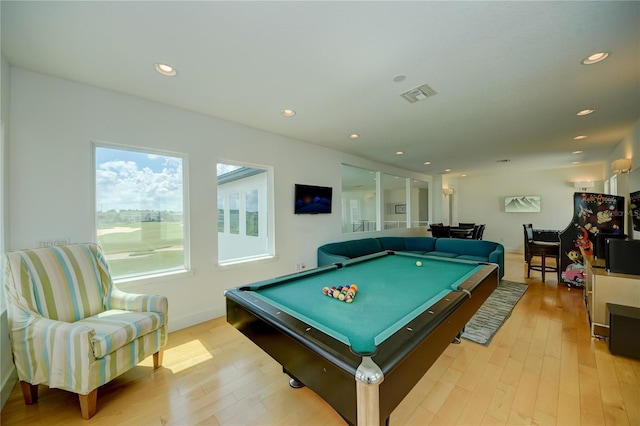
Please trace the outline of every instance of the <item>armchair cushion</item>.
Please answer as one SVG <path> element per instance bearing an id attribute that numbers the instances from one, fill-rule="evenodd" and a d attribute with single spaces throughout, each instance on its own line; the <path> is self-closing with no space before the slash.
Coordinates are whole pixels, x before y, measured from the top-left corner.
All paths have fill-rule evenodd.
<path id="1" fill-rule="evenodd" d="M 95 332 L 91 339 L 93 349 L 93 353 L 96 358 L 101 358 L 122 347 L 130 343 L 136 339 L 160 328 L 163 322 L 162 315 L 154 312 L 134 312 L 115 309 L 106 311 L 80 321 L 77 323 L 86 325 L 92 328 Z"/>

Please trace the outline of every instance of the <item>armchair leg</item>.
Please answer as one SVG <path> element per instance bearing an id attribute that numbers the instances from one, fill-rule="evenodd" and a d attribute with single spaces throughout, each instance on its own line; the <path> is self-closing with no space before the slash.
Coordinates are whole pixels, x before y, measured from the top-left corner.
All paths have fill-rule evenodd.
<path id="1" fill-rule="evenodd" d="M 98 389 L 96 388 L 87 395 L 83 395 L 79 394 L 79 398 L 81 413 L 83 419 L 87 420 L 94 416 L 97 410 L 97 393 Z"/>
<path id="2" fill-rule="evenodd" d="M 156 369 L 162 366 L 164 349 L 160 349 L 159 351 L 153 354 L 153 363 L 154 369 Z"/>
<path id="3" fill-rule="evenodd" d="M 20 381 L 21 388 L 26 405 L 36 404 L 38 400 L 38 385 L 33 385 L 29 383 L 24 381 Z"/>

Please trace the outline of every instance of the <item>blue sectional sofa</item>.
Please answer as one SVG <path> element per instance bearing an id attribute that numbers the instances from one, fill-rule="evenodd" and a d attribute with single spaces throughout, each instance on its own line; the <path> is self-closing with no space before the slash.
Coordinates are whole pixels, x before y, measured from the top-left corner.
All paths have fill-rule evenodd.
<path id="1" fill-rule="evenodd" d="M 504 275 L 504 248 L 501 244 L 484 240 L 475 240 L 448 238 L 418 237 L 381 237 L 377 238 L 368 238 L 325 244 L 317 249 L 318 266 L 329 264 L 386 250 L 401 251 L 425 255 L 496 263 L 499 267 L 499 275 L 501 280 Z"/>

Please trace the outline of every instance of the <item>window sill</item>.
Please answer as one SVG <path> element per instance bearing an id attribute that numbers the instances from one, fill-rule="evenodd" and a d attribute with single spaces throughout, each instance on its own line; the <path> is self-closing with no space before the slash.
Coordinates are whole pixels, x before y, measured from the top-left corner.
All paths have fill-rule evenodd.
<path id="1" fill-rule="evenodd" d="M 278 256 L 273 255 L 267 255 L 263 256 L 255 257 L 239 259 L 231 261 L 223 262 L 217 264 L 216 268 L 221 270 L 230 269 L 237 267 L 247 266 L 247 264 L 255 264 L 273 262 L 279 260 Z"/>
<path id="2" fill-rule="evenodd" d="M 113 280 L 115 285 L 121 290 L 132 288 L 156 284 L 160 282 L 164 282 L 189 277 L 194 275 L 194 270 L 177 270 L 175 271 L 163 272 L 161 273 L 136 277 L 131 277 L 116 279 Z"/>

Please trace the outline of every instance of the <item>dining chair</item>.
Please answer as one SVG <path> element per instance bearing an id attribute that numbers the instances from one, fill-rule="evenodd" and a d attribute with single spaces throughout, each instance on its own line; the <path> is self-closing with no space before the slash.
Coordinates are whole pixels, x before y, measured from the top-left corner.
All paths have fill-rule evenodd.
<path id="1" fill-rule="evenodd" d="M 451 236 L 451 231 L 450 226 L 431 225 L 431 232 L 433 237 L 438 238 L 450 238 Z"/>
<path id="2" fill-rule="evenodd" d="M 485 224 L 476 224 L 474 227 L 473 233 L 471 238 L 477 240 L 481 240 L 486 226 Z"/>

